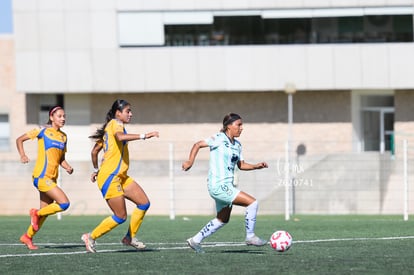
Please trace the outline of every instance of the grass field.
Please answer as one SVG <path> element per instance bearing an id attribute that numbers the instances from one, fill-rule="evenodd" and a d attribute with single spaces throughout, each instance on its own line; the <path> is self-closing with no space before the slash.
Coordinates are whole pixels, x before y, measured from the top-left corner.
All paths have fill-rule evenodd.
<path id="1" fill-rule="evenodd" d="M 267 245 L 263 247 L 253 247 L 244 245 L 244 224 L 242 216 L 233 216 L 229 224 L 204 242 L 205 254 L 196 254 L 186 246 L 185 240 L 197 232 L 211 217 L 178 217 L 172 221 L 165 217 L 148 215 L 141 228 L 140 239 L 148 245 L 145 251 L 136 251 L 131 248 L 122 246 L 119 242 L 127 228 L 126 223 L 96 241 L 98 253 L 94 254 L 86 253 L 80 238 L 81 234 L 92 229 L 104 217 L 90 216 L 65 216 L 59 221 L 52 215 L 33 241 L 40 247 L 35 251 L 30 251 L 17 241 L 28 225 L 29 218 L 21 216 L 0 216 L 0 274 L 133 274 L 296 274 L 414 274 L 414 221 L 403 221 L 401 216 L 296 216 L 290 221 L 284 221 L 283 216 L 259 216 L 256 227 L 257 235 L 268 238 L 277 228 L 289 231 L 295 240 L 290 251 L 282 253 L 274 251 Z"/>

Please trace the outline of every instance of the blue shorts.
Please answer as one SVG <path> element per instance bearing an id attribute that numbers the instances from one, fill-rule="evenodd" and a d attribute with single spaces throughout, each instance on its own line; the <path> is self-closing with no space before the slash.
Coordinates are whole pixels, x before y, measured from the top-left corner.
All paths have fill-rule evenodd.
<path id="1" fill-rule="evenodd" d="M 217 212 L 221 211 L 224 207 L 230 206 L 231 207 L 234 200 L 240 192 L 240 190 L 235 187 L 232 183 L 222 183 L 220 184 L 216 184 L 214 187 L 210 184 L 208 184 L 208 190 L 211 197 L 215 200 L 216 204 L 216 210 Z"/>

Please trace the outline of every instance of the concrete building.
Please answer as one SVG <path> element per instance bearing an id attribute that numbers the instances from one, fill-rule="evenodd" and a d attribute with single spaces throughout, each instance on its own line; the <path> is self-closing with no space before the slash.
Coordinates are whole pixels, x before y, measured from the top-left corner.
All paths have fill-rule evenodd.
<path id="1" fill-rule="evenodd" d="M 17 206 L 6 200 L 0 203 L 3 214 L 23 213 L 38 198 L 30 184 L 30 166 L 19 165 L 14 143 L 16 137 L 30 129 L 46 122 L 48 109 L 55 104 L 63 105 L 68 115 L 65 131 L 69 138 L 67 159 L 74 163 L 76 174 L 70 177 L 62 174 L 65 189 L 73 200 L 72 214 L 92 214 L 108 211 L 96 187 L 88 183 L 90 169 L 89 154 L 92 144 L 88 137 L 102 122 L 114 99 L 122 98 L 132 103 L 134 114 L 133 123 L 127 127 L 130 132 L 160 131 L 161 139 L 131 144 L 132 158 L 140 168 L 131 171 L 148 191 L 153 201 L 152 211 L 156 214 L 167 214 L 173 207 L 178 214 L 208 214 L 214 209 L 204 186 L 208 153 L 200 155 L 199 169 L 186 175 L 180 173 L 180 162 L 186 158 L 193 143 L 218 131 L 222 117 L 229 112 L 239 112 L 244 119 L 245 130 L 242 136 L 246 160 L 268 160 L 273 166 L 266 171 L 240 174 L 241 188 L 257 195 L 264 203 L 266 213 L 284 213 L 284 184 L 275 184 L 283 174 L 276 168 L 285 156 L 285 142 L 291 138 L 290 151 L 302 159 L 302 164 L 295 164 L 305 180 L 312 181 L 314 185 L 296 189 L 293 208 L 299 213 L 401 213 L 403 205 L 396 205 L 402 185 L 400 162 L 390 163 L 392 154 L 398 161 L 402 155 L 402 140 L 411 139 L 414 128 L 414 87 L 413 0 L 315 0 L 311 1 L 227 0 L 202 1 L 192 0 L 161 0 L 157 1 L 117 0 L 13 0 L 14 35 L 2 39 L 0 49 L 1 69 L 7 73 L 1 75 L 0 127 L 1 159 L 5 178 L 18 184 L 18 196 L 25 202 Z M 349 177 L 345 182 L 352 190 L 341 189 L 346 174 L 336 170 L 360 168 L 371 162 L 367 179 Z M 328 174 L 336 192 L 332 193 L 318 176 L 318 167 Z M 287 86 L 293 88 L 293 124 L 289 123 Z M 35 159 L 36 143 L 27 144 L 28 153 Z M 384 166 L 389 167 L 386 177 L 378 176 Z M 338 155 L 347 156 L 343 161 L 334 160 Z M 328 168 L 328 163 L 336 165 L 342 169 Z M 360 200 L 353 201 L 356 193 L 360 195 Z M 300 157 L 301 148 L 307 153 Z M 17 183 L 15 171 L 19 171 Z"/>

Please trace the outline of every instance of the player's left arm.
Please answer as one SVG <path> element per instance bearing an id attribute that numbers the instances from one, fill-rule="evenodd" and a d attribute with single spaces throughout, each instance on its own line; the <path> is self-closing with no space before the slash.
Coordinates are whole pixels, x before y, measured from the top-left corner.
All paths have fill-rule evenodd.
<path id="1" fill-rule="evenodd" d="M 148 139 L 154 137 L 159 137 L 159 132 L 157 131 L 152 131 L 154 132 L 150 132 L 143 134 L 128 134 L 121 132 L 117 132 L 116 131 L 115 136 L 118 141 L 125 141 L 142 140 Z"/>
<path id="2" fill-rule="evenodd" d="M 61 167 L 65 169 L 68 174 L 72 174 L 74 170 L 65 159 L 65 157 L 63 156 L 61 161 L 60 163 Z"/>
<path id="3" fill-rule="evenodd" d="M 243 160 L 238 162 L 238 168 L 241 170 L 254 170 L 258 169 L 267 168 L 268 166 L 269 165 L 265 162 L 260 162 L 255 164 L 251 164 L 246 162 Z"/>

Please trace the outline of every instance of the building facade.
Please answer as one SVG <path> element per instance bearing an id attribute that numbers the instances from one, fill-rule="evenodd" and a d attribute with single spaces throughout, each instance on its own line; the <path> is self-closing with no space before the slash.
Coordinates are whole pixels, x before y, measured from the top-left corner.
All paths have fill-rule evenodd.
<path id="1" fill-rule="evenodd" d="M 412 109 L 414 102 L 414 61 L 413 26 L 414 4 L 413 0 L 346 0 L 280 1 L 258 0 L 253 1 L 219 0 L 210 1 L 184 0 L 137 1 L 133 0 L 13 0 L 14 35 L 2 42 L 1 62 L 8 64 L 7 86 L 1 85 L 0 121 L 2 128 L 0 157 L 8 162 L 18 160 L 13 140 L 23 132 L 46 122 L 49 108 L 57 103 L 63 105 L 68 115 L 65 131 L 69 138 L 68 159 L 78 163 L 79 173 L 73 180 L 76 184 L 86 180 L 91 167 L 89 160 L 92 143 L 87 137 L 101 124 L 114 99 L 123 98 L 132 103 L 134 115 L 129 131 L 141 132 L 156 129 L 162 134 L 159 140 L 137 145 L 138 155 L 131 154 L 134 161 L 165 163 L 154 166 L 147 174 L 156 174 L 158 169 L 168 170 L 169 144 L 174 146 L 174 159 L 177 163 L 186 158 L 192 143 L 217 131 L 225 114 L 229 112 L 241 113 L 246 127 L 241 139 L 246 146 L 246 155 L 254 159 L 264 158 L 275 164 L 284 153 L 286 141 L 290 139 L 292 152 L 305 144 L 307 157 L 341 153 L 376 153 L 379 160 L 385 155 L 399 154 L 402 150 L 402 140 L 410 139 L 414 128 L 414 116 Z M 385 209 L 381 206 L 364 208 L 332 205 L 313 209 L 300 208 L 300 201 L 296 209 L 301 212 L 391 213 L 400 211 L 401 207 Z M 184 208 L 180 213 L 207 213 L 212 207 L 197 207 L 210 199 L 206 196 L 190 203 L 192 211 Z M 288 87 L 293 87 L 293 123 L 289 123 Z M 268 213 L 283 212 L 283 205 L 276 204 L 269 207 Z M 153 211 L 162 214 L 169 212 L 165 205 Z M 171 179 L 167 172 L 162 176 L 168 188 Z M 28 144 L 28 152 L 35 157 L 36 147 Z M 167 202 L 169 193 L 164 193 L 158 200 Z M 21 213 L 21 208 L 6 210 L 6 213 Z M 158 182 L 160 178 L 148 176 L 148 182 Z M 204 181 L 205 176 L 193 176 L 195 181 Z M 179 163 L 172 167 L 178 175 Z M 269 169 L 269 179 L 276 172 Z M 270 185 L 258 194 L 275 187 Z M 279 192 L 279 201 L 283 200 L 283 192 Z M 24 181 L 31 180 L 27 172 Z M 154 195 L 163 192 L 155 188 Z M 100 212 L 94 209 L 83 213 Z M 198 191 L 206 193 L 202 185 Z M 150 148 L 141 151 L 140 146 Z"/>

